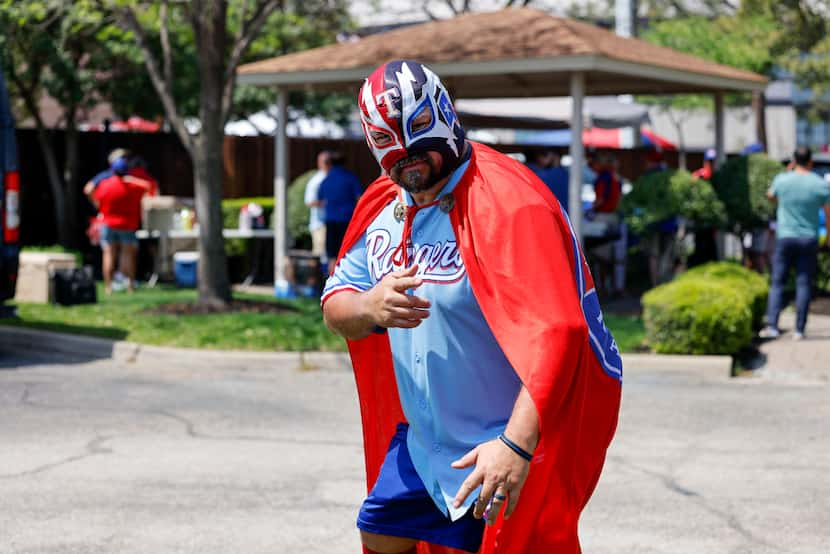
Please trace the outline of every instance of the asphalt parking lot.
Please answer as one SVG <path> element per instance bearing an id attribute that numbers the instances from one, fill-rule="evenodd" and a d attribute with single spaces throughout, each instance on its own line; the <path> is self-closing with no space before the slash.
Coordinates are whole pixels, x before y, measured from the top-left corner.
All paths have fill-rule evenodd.
<path id="1" fill-rule="evenodd" d="M 202 361 L 147 364 L 5 351 L 0 354 L 0 552 L 7 553 L 348 553 L 360 551 L 353 521 L 364 490 L 359 419 L 352 375 L 339 367 L 302 370 L 287 363 Z M 821 553 L 830 541 L 830 486 L 829 385 L 811 380 L 742 378 L 707 381 L 654 371 L 631 371 L 626 378 L 620 426 L 598 489 L 583 516 L 581 534 L 585 553 Z"/>

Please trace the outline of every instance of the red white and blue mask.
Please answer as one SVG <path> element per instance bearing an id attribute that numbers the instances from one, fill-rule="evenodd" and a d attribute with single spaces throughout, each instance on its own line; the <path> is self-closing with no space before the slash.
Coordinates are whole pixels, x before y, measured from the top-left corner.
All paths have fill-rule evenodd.
<path id="1" fill-rule="evenodd" d="M 438 152 L 443 160 L 439 179 L 449 175 L 459 164 L 464 151 L 465 133 L 456 115 L 450 96 L 436 74 L 420 63 L 409 60 L 397 60 L 382 65 L 367 78 L 360 90 L 359 99 L 361 121 L 368 145 L 381 167 L 388 173 L 396 162 L 416 154 L 425 154 L 429 151 Z"/>

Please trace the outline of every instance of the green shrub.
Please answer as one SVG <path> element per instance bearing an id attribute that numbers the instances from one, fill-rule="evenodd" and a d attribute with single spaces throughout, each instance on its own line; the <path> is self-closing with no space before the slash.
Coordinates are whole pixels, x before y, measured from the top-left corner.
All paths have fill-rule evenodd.
<path id="1" fill-rule="evenodd" d="M 736 289 L 730 281 L 699 277 L 686 277 L 658 287 L 646 293 L 642 298 L 644 321 L 646 329 L 646 340 L 653 350 L 659 353 L 688 354 L 734 354 L 751 342 L 753 336 L 752 323 L 752 313 L 746 294 Z"/>
<path id="2" fill-rule="evenodd" d="M 818 290 L 824 293 L 830 293 L 830 251 L 824 249 L 819 250 L 817 272 L 815 281 L 816 287 Z"/>
<path id="3" fill-rule="evenodd" d="M 49 245 L 45 246 L 26 246 L 21 251 L 22 253 L 29 252 L 57 253 L 72 254 L 75 258 L 78 267 L 83 266 L 83 255 L 80 251 L 69 249 L 60 245 Z"/>
<path id="4" fill-rule="evenodd" d="M 713 174 L 712 181 L 718 196 L 725 206 L 730 226 L 743 231 L 766 225 L 768 220 L 774 216 L 775 206 L 765 197 L 774 177 L 785 169 L 780 163 L 762 154 L 753 154 L 749 156 L 730 159 Z"/>
<path id="5" fill-rule="evenodd" d="M 769 288 L 768 278 L 733 262 L 723 261 L 725 262 L 712 262 L 694 268 L 681 275 L 678 279 L 702 279 L 715 280 L 728 284 L 735 290 L 746 295 L 752 314 L 752 327 L 756 330 L 761 328 L 766 310 Z"/>
<path id="6" fill-rule="evenodd" d="M 223 226 L 227 229 L 237 229 L 239 226 L 239 216 L 242 207 L 250 203 L 256 203 L 263 207 L 263 212 L 265 217 L 266 225 L 270 225 L 274 208 L 274 201 L 273 197 L 250 197 L 248 198 L 224 199 L 222 202 Z M 225 244 L 226 256 L 241 256 L 245 254 L 246 250 L 246 239 L 226 239 Z"/>
<path id="7" fill-rule="evenodd" d="M 309 209 L 305 204 L 304 198 L 306 185 L 310 179 L 316 172 L 316 170 L 311 170 L 296 178 L 289 187 L 288 192 L 288 208 L 287 219 L 288 231 L 297 243 L 310 245 L 311 239 L 308 228 L 309 216 Z"/>
<path id="8" fill-rule="evenodd" d="M 305 186 L 316 170 L 312 170 L 301 175 L 292 182 L 287 191 L 287 225 L 289 235 L 295 243 L 310 245 L 310 235 L 308 230 L 309 210 L 304 201 Z M 274 197 L 250 197 L 248 198 L 224 199 L 222 203 L 223 221 L 224 228 L 238 228 L 240 211 L 242 207 L 250 203 L 256 203 L 263 207 L 266 225 L 273 229 L 274 225 L 273 213 L 274 209 Z M 244 239 L 227 239 L 225 243 L 226 255 L 231 256 L 245 255 L 246 247 Z"/>
<path id="9" fill-rule="evenodd" d="M 634 184 L 631 192 L 623 198 L 621 205 L 627 224 L 638 235 L 648 234 L 659 222 L 676 215 L 682 216 L 694 226 L 708 227 L 722 225 L 726 220 L 726 212 L 722 202 L 718 199 L 711 185 L 706 180 L 696 180 L 688 171 L 678 170 L 657 172 L 642 176 Z"/>

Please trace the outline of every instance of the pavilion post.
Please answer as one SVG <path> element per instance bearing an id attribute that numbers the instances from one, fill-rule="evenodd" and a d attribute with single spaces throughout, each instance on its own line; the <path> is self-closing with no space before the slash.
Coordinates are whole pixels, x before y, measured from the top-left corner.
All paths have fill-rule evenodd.
<path id="1" fill-rule="evenodd" d="M 725 142 L 725 129 L 724 96 L 723 92 L 717 92 L 714 94 L 715 124 L 715 147 L 717 158 L 716 157 L 715 167 L 720 167 L 726 161 Z"/>
<path id="2" fill-rule="evenodd" d="M 284 297 L 292 296 L 292 287 L 286 278 L 287 240 L 287 196 L 286 192 L 288 177 L 288 150 L 286 129 L 287 117 L 287 91 L 283 89 L 277 89 L 277 113 L 278 123 L 275 135 L 274 148 L 274 276 L 275 296 Z"/>
<path id="3" fill-rule="evenodd" d="M 584 163 L 583 126 L 583 102 L 585 91 L 585 75 L 580 72 L 571 73 L 570 82 L 570 92 L 572 100 L 571 129 L 571 137 L 570 148 L 571 164 L 569 172 L 568 204 L 569 217 L 577 238 L 581 241 L 582 237 L 581 225 L 582 221 L 582 204 L 581 200 L 583 167 Z"/>

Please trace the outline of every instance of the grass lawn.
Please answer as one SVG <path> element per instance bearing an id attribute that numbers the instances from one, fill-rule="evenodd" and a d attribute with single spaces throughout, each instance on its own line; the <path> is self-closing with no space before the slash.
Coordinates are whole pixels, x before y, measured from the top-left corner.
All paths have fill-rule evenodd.
<path id="1" fill-rule="evenodd" d="M 236 313 L 201 315 L 158 315 L 147 312 L 160 304 L 196 301 L 196 291 L 162 286 L 153 289 L 141 288 L 133 294 L 117 293 L 107 297 L 100 286 L 98 293 L 99 303 L 67 307 L 37 304 L 18 304 L 19 319 L 0 319 L 1 325 L 11 325 L 130 341 L 145 344 L 195 348 L 264 351 L 345 351 L 345 342 L 330 332 L 323 323 L 318 299 L 279 301 L 297 310 L 278 314 Z M 644 333 L 642 321 L 635 317 L 607 314 L 605 320 L 623 352 L 635 350 L 641 345 Z M 278 302 L 274 297 L 234 293 L 234 298 Z"/>
<path id="2" fill-rule="evenodd" d="M 298 311 L 277 314 L 237 313 L 177 316 L 148 314 L 148 310 L 161 304 L 196 301 L 197 291 L 163 286 L 152 288 L 140 288 L 133 294 L 119 292 L 107 297 L 99 284 L 98 303 L 66 307 L 54 305 L 32 304 L 18 304 L 18 320 L 0 320 L 0 324 L 22 326 L 40 329 L 118 339 L 147 344 L 179 347 L 262 351 L 345 350 L 345 343 L 324 326 L 318 299 L 281 301 Z M 278 302 L 275 298 L 257 295 L 235 294 L 235 298 Z"/>
<path id="3" fill-rule="evenodd" d="M 633 352 L 642 350 L 645 336 L 645 331 L 643 322 L 640 317 L 627 315 L 616 315 L 612 313 L 604 313 L 604 319 L 605 323 L 611 331 L 621 352 Z"/>

